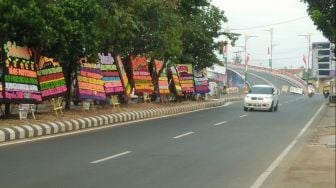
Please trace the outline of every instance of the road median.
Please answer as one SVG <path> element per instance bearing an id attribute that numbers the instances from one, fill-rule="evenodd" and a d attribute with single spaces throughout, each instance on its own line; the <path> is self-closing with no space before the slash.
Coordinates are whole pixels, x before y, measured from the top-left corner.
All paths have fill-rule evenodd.
<path id="1" fill-rule="evenodd" d="M 19 125 L 11 126 L 0 128 L 0 143 L 5 142 L 23 139 L 38 137 L 49 135 L 64 133 L 96 127 L 106 126 L 107 125 L 140 120 L 160 117 L 182 113 L 221 106 L 230 101 L 235 101 L 243 99 L 240 95 L 235 97 L 224 98 L 217 100 L 208 100 L 203 102 L 199 102 L 195 101 L 184 105 L 175 105 L 166 107 L 162 105 L 160 107 L 153 105 L 148 105 L 143 108 L 145 109 L 137 109 L 132 111 L 112 113 L 102 115 L 98 115 L 87 117 L 83 117 L 74 119 L 55 121 L 47 121 L 34 124 L 24 125 Z"/>

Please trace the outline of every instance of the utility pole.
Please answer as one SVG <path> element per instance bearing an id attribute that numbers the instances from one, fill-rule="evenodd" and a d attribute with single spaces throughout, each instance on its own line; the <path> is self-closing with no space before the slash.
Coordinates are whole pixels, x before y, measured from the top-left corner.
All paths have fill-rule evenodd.
<path id="1" fill-rule="evenodd" d="M 304 35 L 299 35 L 297 36 L 302 36 L 307 38 L 308 42 L 308 48 L 307 63 L 307 82 L 306 80 L 307 84 L 308 84 L 310 73 L 309 69 L 310 61 L 310 56 L 311 46 L 310 48 L 311 40 L 311 35 L 313 34 L 309 33 Z"/>
<path id="2" fill-rule="evenodd" d="M 272 59 L 273 55 L 273 28 L 268 29 L 270 30 L 264 30 L 270 32 L 270 38 L 271 36 L 270 41 L 270 54 L 269 65 L 271 69 L 271 74 L 273 71 L 273 67 L 272 69 L 273 65 L 272 67 L 273 63 L 273 57 Z"/>
<path id="3" fill-rule="evenodd" d="M 226 82 L 227 86 L 226 86 L 228 89 L 229 85 L 228 71 L 227 67 L 228 68 L 227 56 L 228 56 L 227 52 L 228 42 L 226 41 L 224 41 L 223 44 L 224 45 L 223 52 L 225 67 L 226 78 Z"/>
<path id="4" fill-rule="evenodd" d="M 245 60 L 244 58 L 245 62 L 245 77 L 244 82 L 246 90 L 247 88 L 247 75 L 248 69 L 247 54 L 247 41 L 248 39 L 253 37 L 257 37 L 258 36 L 247 35 L 249 34 L 244 34 L 245 38 L 244 50 L 245 58 L 244 56 Z"/>
<path id="5" fill-rule="evenodd" d="M 269 65 L 271 70 L 271 74 L 273 74 L 273 47 L 277 45 L 278 44 L 273 44 L 273 33 L 274 29 L 272 28 L 271 28 L 267 30 L 264 30 L 270 32 L 270 54 Z M 276 73 L 274 73 L 274 77 L 275 83 L 275 85 L 277 81 L 276 78 Z"/>
<path id="6" fill-rule="evenodd" d="M 227 69 L 228 67 L 227 62 L 228 64 L 227 59 L 227 49 L 228 43 L 227 41 L 223 41 L 221 42 L 220 43 L 220 53 L 223 53 L 223 59 L 225 67 L 226 82 L 227 86 L 226 84 L 227 88 L 229 84 L 228 74 L 228 70 Z"/>

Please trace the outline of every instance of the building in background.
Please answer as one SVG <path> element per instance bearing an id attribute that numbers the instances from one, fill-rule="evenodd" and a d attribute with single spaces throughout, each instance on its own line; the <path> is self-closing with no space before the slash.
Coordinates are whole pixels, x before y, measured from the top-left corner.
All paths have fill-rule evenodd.
<path id="1" fill-rule="evenodd" d="M 329 42 L 316 42 L 312 43 L 312 65 L 310 74 L 311 74 L 310 78 L 316 81 L 316 85 L 314 85 L 318 88 L 320 88 L 324 86 L 326 81 L 332 79 L 330 78 L 335 77 L 335 66 L 332 61 L 333 57 L 333 47 L 331 43 Z"/>

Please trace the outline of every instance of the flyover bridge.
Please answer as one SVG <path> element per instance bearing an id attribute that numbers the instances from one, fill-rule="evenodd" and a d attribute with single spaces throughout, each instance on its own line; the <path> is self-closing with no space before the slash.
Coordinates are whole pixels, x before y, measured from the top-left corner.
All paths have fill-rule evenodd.
<path id="1" fill-rule="evenodd" d="M 303 89 L 304 93 L 307 93 L 307 86 L 306 82 L 297 76 L 291 73 L 281 70 L 272 69 L 268 68 L 250 65 L 248 65 L 247 69 L 250 70 L 256 71 L 257 72 L 271 74 L 281 79 L 286 80 L 291 83 Z M 243 64 L 238 64 L 228 63 L 228 70 L 234 71 L 237 74 L 241 77 L 243 77 L 243 75 L 236 71 L 239 70 L 245 70 L 245 65 Z"/>

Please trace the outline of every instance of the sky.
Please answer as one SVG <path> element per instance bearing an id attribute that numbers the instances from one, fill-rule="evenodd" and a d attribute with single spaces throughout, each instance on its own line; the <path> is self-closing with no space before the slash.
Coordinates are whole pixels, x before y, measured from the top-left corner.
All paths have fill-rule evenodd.
<path id="1" fill-rule="evenodd" d="M 265 30 L 273 29 L 273 68 L 298 68 L 305 65 L 303 61 L 303 56 L 308 54 L 308 38 L 300 35 L 306 35 L 311 34 L 311 42 L 326 42 L 328 41 L 316 27 L 311 20 L 306 10 L 308 6 L 299 0 L 216 0 L 212 0 L 212 4 L 222 9 L 229 22 L 224 23 L 223 29 L 228 31 L 242 34 L 236 42 L 235 47 L 228 46 L 228 60 L 233 62 L 234 52 L 244 51 L 245 39 L 244 35 L 257 36 L 247 39 L 247 51 L 250 55 L 250 59 L 249 64 L 267 67 L 269 58 L 268 49 L 271 45 L 271 36 L 270 32 Z M 225 36 L 218 39 L 221 40 L 226 40 Z M 244 52 L 241 53 L 244 63 Z M 310 64 L 311 67 L 311 59 Z"/>

